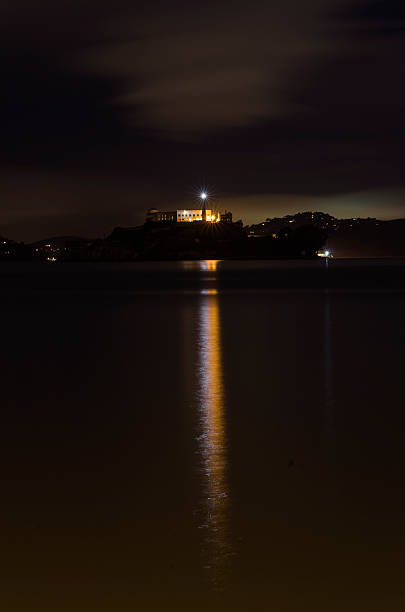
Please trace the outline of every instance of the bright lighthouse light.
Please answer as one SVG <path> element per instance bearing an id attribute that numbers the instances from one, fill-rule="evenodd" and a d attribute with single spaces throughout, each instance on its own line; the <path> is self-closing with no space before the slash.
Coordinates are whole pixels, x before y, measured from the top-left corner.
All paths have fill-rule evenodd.
<path id="1" fill-rule="evenodd" d="M 203 200 L 205 200 L 207 197 L 207 193 L 203 192 L 200 194 L 200 198 Z"/>

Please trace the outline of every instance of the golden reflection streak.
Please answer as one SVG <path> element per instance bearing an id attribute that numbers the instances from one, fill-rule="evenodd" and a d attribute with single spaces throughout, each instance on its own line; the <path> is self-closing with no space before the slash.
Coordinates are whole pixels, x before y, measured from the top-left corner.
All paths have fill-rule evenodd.
<path id="1" fill-rule="evenodd" d="M 216 290 L 212 290 L 201 297 L 198 337 L 199 351 L 199 432 L 198 441 L 201 460 L 200 468 L 204 478 L 203 495 L 201 506 L 200 528 L 204 530 L 203 552 L 205 567 L 215 588 L 221 589 L 225 582 L 231 550 L 228 529 L 229 499 L 229 489 L 227 479 L 227 446 L 224 409 L 224 396 L 220 328 L 219 304 Z"/>
<path id="2" fill-rule="evenodd" d="M 203 260 L 199 262 L 200 264 L 200 269 L 204 271 L 212 272 L 216 272 L 217 270 L 218 264 L 219 264 L 221 260 Z"/>

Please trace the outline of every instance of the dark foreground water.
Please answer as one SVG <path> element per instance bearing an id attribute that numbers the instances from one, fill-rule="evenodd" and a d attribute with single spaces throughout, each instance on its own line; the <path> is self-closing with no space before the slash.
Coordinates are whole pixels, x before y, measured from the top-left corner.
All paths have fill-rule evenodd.
<path id="1" fill-rule="evenodd" d="M 312 611 L 397 611 L 405 609 L 404 564 L 405 552 L 405 422 L 404 381 L 405 325 L 404 261 L 331 262 L 325 272 L 325 262 L 282 263 L 205 262 L 97 265 L 5 265 L 0 268 L 0 295 L 2 307 L 0 467 L 1 609 L 6 611 L 89 612 L 240 610 L 287 612 Z"/>

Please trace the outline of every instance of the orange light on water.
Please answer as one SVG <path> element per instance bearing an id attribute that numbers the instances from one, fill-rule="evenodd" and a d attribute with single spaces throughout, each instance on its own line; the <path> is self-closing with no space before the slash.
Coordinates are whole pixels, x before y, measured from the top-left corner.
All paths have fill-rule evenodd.
<path id="1" fill-rule="evenodd" d="M 199 451 L 201 458 L 201 469 L 205 484 L 205 495 L 202 501 L 202 524 L 199 526 L 205 530 L 205 556 L 206 568 L 216 588 L 220 588 L 226 577 L 231 550 L 229 534 L 229 488 L 227 480 L 227 442 L 224 406 L 224 396 L 219 303 L 216 290 L 204 293 L 201 300 L 198 338 L 199 354 L 199 417 L 200 422 Z M 214 271 L 219 261 L 212 260 Z"/>
<path id="2" fill-rule="evenodd" d="M 204 260 L 200 262 L 200 268 L 202 271 L 215 272 L 217 271 L 218 265 L 219 264 L 221 260 Z"/>

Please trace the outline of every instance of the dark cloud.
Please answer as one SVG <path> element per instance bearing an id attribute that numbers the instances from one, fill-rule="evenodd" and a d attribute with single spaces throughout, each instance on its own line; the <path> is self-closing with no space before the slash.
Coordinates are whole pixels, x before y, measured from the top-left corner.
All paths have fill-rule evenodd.
<path id="1" fill-rule="evenodd" d="M 0 70 L 2 81 L 2 94 L 0 98 L 1 136 L 0 145 L 3 162 L 23 162 L 33 164 L 64 162 L 73 155 L 77 156 L 114 147 L 125 138 L 126 130 L 124 111 L 112 104 L 119 88 L 118 79 L 106 79 L 96 75 L 86 75 L 75 72 L 57 56 L 30 47 L 16 49 L 3 49 L 0 58 Z"/>
<path id="2" fill-rule="evenodd" d="M 349 22 L 355 23 L 366 33 L 379 33 L 383 35 L 405 32 L 405 4 L 400 0 L 375 0 L 368 2 L 363 2 L 350 7 L 351 10 L 343 11 L 342 16 L 346 17 Z"/>
<path id="3" fill-rule="evenodd" d="M 405 214 L 399 194 L 405 189 L 403 150 L 405 127 L 405 91 L 400 74 L 405 57 L 405 8 L 398 1 L 344 3 L 340 0 L 299 0 L 238 2 L 172 3 L 71 1 L 35 3 L 20 0 L 4 5 L 0 49 L 0 73 L 2 78 L 0 172 L 8 180 L 3 199 L 1 225 L 25 237 L 69 225 L 69 232 L 92 235 L 109 230 L 109 225 L 140 222 L 147 205 L 182 206 L 190 196 L 191 186 L 207 181 L 215 185 L 220 202 L 236 206 L 247 219 L 275 214 L 297 206 L 316 207 L 358 215 L 381 207 L 381 216 Z M 245 214 L 240 199 L 246 202 Z"/>

